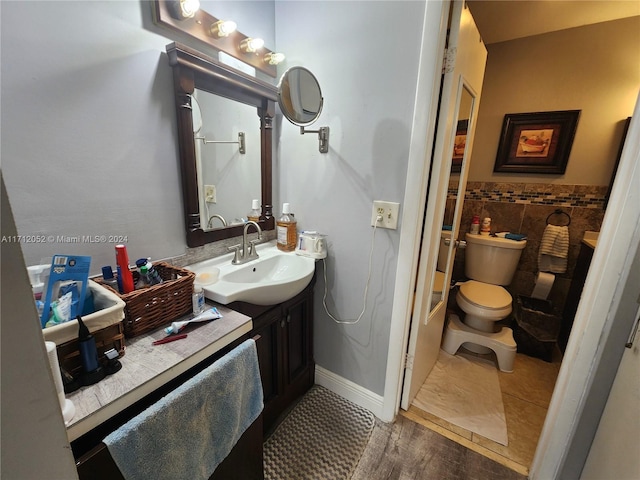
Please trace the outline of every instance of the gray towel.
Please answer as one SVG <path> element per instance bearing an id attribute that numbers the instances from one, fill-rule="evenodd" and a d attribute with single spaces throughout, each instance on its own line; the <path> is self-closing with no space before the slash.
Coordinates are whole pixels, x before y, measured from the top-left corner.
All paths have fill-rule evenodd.
<path id="1" fill-rule="evenodd" d="M 263 408 L 263 395 L 255 342 L 248 340 L 192 378 L 108 436 L 103 441 L 126 480 L 178 480 L 182 479 L 189 480 L 207 479 L 228 454 L 244 432 L 259 415 Z"/>
<path id="2" fill-rule="evenodd" d="M 567 226 L 547 225 L 543 234 L 541 241 L 538 258 L 538 267 L 540 272 L 563 273 L 567 270 L 567 264 L 569 244 L 569 231 Z"/>

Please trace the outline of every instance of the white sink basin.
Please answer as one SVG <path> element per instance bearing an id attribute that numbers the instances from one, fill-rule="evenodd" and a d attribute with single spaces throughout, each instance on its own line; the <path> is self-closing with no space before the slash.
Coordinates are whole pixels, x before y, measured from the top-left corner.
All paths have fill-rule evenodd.
<path id="1" fill-rule="evenodd" d="M 196 285 L 200 284 L 197 279 L 202 277 L 213 278 L 217 272 L 218 280 L 211 284 L 202 286 L 206 298 L 222 304 L 228 304 L 235 301 L 242 301 L 258 305 L 272 305 L 280 303 L 292 298 L 303 290 L 310 282 L 313 276 L 315 268 L 315 260 L 311 258 L 300 256 L 293 252 L 282 252 L 276 248 L 275 241 L 256 246 L 259 258 L 241 265 L 232 265 L 233 253 L 218 257 L 185 267 L 196 274 Z"/>

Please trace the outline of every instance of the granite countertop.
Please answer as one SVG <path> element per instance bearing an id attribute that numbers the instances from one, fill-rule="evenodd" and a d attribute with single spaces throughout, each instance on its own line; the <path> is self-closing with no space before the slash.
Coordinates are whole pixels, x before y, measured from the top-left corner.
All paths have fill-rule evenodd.
<path id="1" fill-rule="evenodd" d="M 74 403 L 76 411 L 67 428 L 68 441 L 73 441 L 104 422 L 134 403 L 191 368 L 250 331 L 253 327 L 251 318 L 221 305 L 207 302 L 207 307 L 216 306 L 223 317 L 213 321 L 189 325 L 184 332 L 188 334 L 187 338 L 153 347 L 152 342 L 166 336 L 162 328 L 141 336 L 126 340 L 125 354 L 120 358 L 122 369 L 116 373 L 91 386 L 85 387 L 65 396 Z"/>
<path id="2" fill-rule="evenodd" d="M 596 247 L 599 235 L 599 232 L 589 231 L 585 231 L 582 241 L 582 243 L 594 249 Z"/>

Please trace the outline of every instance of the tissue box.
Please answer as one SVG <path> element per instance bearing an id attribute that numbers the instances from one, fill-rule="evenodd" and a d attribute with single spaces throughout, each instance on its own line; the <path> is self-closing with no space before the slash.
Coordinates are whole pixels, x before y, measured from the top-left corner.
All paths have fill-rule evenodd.
<path id="1" fill-rule="evenodd" d="M 93 296 L 96 312 L 82 317 L 84 322 L 95 339 L 99 357 L 101 361 L 105 352 L 113 348 L 122 356 L 125 349 L 123 320 L 124 314 L 125 302 L 112 292 L 90 279 L 87 285 Z M 72 320 L 62 324 L 42 329 L 44 340 L 56 343 L 58 358 L 61 366 L 71 374 L 78 373 L 81 368 L 78 345 L 78 321 Z"/>

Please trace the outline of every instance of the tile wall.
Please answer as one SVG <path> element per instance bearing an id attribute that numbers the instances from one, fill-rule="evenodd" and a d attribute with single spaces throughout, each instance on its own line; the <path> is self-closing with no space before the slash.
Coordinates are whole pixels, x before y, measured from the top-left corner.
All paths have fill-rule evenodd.
<path id="1" fill-rule="evenodd" d="M 608 190 L 608 186 L 482 182 L 467 182 L 465 199 L 461 222 L 459 239 L 464 239 L 464 234 L 468 232 L 473 215 L 477 214 L 481 218 L 492 217 L 492 232 L 508 231 L 527 235 L 527 244 L 523 252 L 514 280 L 508 289 L 514 294 L 530 295 L 533 289 L 537 270 L 537 256 L 541 238 L 547 222 L 564 226 L 568 220 L 566 215 L 553 213 L 558 209 L 568 214 L 571 220 L 569 227 L 570 243 L 567 273 L 557 275 L 549 298 L 558 313 L 562 313 L 579 251 L 581 240 L 585 231 L 599 231 L 604 215 L 605 198 Z M 451 223 L 457 190 L 457 183 L 451 181 L 444 223 Z M 464 278 L 464 250 L 458 250 L 454 270 L 454 278 Z"/>

